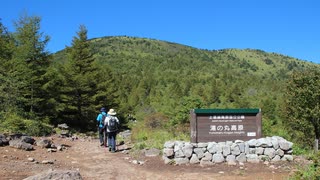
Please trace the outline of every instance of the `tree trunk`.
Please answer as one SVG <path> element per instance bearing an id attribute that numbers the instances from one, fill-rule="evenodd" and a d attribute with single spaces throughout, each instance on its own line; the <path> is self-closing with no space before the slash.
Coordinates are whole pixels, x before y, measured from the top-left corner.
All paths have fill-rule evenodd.
<path id="1" fill-rule="evenodd" d="M 319 139 L 315 139 L 314 146 L 314 151 L 317 152 L 318 152 L 318 149 Z"/>

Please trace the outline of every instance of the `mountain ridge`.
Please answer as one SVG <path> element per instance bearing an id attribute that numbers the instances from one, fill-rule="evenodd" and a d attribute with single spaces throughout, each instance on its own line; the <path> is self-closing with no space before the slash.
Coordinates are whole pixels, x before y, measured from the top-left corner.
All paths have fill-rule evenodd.
<path id="1" fill-rule="evenodd" d="M 276 52 L 270 52 L 262 49 L 250 48 L 229 48 L 215 49 L 199 48 L 194 46 L 182 44 L 182 43 L 173 42 L 165 40 L 163 40 L 152 38 L 143 37 L 131 36 L 122 35 L 118 36 L 105 36 L 88 39 L 88 41 L 94 41 L 92 42 L 98 41 L 103 39 L 114 38 L 128 38 L 146 40 L 162 42 L 175 45 L 192 48 L 195 49 L 205 51 L 227 51 L 231 50 L 246 51 L 257 51 L 265 53 L 270 54 L 278 55 L 291 58 L 296 60 L 306 62 L 308 63 L 319 64 L 314 62 L 306 60 L 307 59 L 302 59 L 284 54 L 283 54 Z"/>

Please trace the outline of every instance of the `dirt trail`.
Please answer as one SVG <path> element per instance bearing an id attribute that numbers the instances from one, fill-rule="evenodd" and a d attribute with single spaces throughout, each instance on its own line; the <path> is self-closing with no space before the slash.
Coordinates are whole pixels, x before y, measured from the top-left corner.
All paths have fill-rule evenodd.
<path id="1" fill-rule="evenodd" d="M 177 166 L 164 164 L 160 157 L 154 157 L 150 158 L 142 157 L 136 159 L 144 162 L 143 166 L 132 163 L 133 158 L 122 152 L 124 146 L 119 146 L 117 153 L 111 153 L 105 148 L 98 146 L 98 140 L 77 140 L 73 141 L 57 138 L 52 141 L 69 146 L 68 149 L 58 152 L 49 153 L 46 149 L 37 148 L 36 150 L 28 152 L 22 150 L 18 150 L 8 147 L 0 147 L 1 160 L 0 163 L 0 179 L 21 179 L 51 169 L 79 170 L 82 177 L 87 180 L 122 179 L 211 179 L 238 180 L 245 179 L 274 180 L 287 179 L 289 172 L 288 168 L 293 165 L 288 164 L 282 165 L 275 165 L 275 168 L 270 168 L 262 163 L 258 164 L 245 163 L 244 169 L 240 169 L 239 165 L 235 166 L 228 166 L 225 164 L 220 164 L 208 167 L 201 167 L 199 164 L 195 165 L 185 165 Z M 42 164 L 42 160 L 54 160 L 54 164 Z M 38 163 L 30 162 L 26 159 L 33 157 Z"/>

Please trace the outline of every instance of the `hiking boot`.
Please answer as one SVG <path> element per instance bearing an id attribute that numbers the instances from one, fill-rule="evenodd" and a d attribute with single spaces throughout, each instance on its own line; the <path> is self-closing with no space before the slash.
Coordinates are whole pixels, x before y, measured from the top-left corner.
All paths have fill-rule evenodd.
<path id="1" fill-rule="evenodd" d="M 104 146 L 104 143 L 100 143 L 100 146 Z"/>
<path id="2" fill-rule="evenodd" d="M 111 153 L 115 153 L 115 150 L 112 150 Z"/>
<path id="3" fill-rule="evenodd" d="M 109 148 L 109 153 L 111 150 L 111 148 Z"/>

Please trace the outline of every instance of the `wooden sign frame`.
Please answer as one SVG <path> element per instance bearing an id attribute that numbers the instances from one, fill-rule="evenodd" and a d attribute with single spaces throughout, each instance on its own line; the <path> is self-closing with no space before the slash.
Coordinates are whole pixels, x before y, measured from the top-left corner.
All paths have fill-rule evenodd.
<path id="1" fill-rule="evenodd" d="M 257 139 L 262 137 L 262 114 L 261 109 L 194 109 L 190 111 L 190 124 L 191 130 L 190 137 L 192 143 L 207 142 L 222 142 L 227 141 L 242 140 L 246 141 L 252 139 Z"/>

